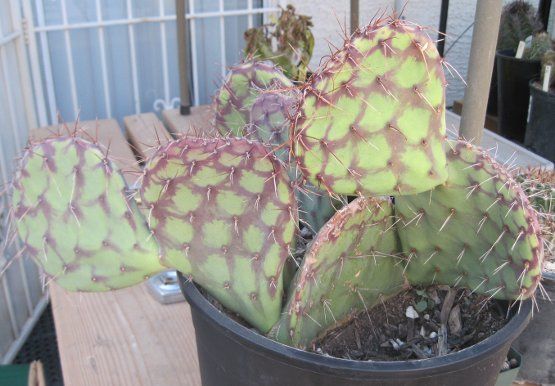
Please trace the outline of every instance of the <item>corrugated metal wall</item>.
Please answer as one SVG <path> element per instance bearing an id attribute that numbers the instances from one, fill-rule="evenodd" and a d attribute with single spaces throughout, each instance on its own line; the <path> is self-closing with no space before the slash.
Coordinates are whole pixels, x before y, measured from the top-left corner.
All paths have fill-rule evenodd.
<path id="1" fill-rule="evenodd" d="M 6 191 L 18 152 L 26 142 L 28 128 L 36 124 L 33 98 L 23 31 L 21 29 L 21 18 L 18 0 L 6 0 L 0 2 L 0 175 L 1 191 Z M 0 363 L 10 361 L 17 349 L 18 345 L 25 337 L 34 316 L 45 303 L 37 267 L 33 262 L 24 258 L 15 259 L 10 263 L 20 246 L 17 242 L 11 243 L 6 237 L 8 221 L 7 197 L 4 193 L 0 199 L 0 272 L 4 272 L 0 276 Z"/>

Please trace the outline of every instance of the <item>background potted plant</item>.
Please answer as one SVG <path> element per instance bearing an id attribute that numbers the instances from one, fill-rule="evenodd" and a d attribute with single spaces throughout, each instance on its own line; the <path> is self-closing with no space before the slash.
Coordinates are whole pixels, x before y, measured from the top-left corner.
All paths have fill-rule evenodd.
<path id="1" fill-rule="evenodd" d="M 511 343 L 529 320 L 534 293 L 540 281 L 543 250 L 537 217 L 523 191 L 509 172 L 481 150 L 461 140 L 445 146 L 445 82 L 441 57 L 422 27 L 397 19 L 380 19 L 354 33 L 296 92 L 277 68 L 266 65 L 240 65 L 218 93 L 220 121 L 230 133 L 212 138 L 182 137 L 158 148 L 143 170 L 139 191 L 142 213 L 107 152 L 94 143 L 70 134 L 30 144 L 22 156 L 11 190 L 14 226 L 27 252 L 41 264 L 47 278 L 70 290 L 103 291 L 134 285 L 155 273 L 170 268 L 182 272 L 184 291 L 192 306 L 202 378 L 205 385 L 347 384 L 354 385 L 494 384 Z M 484 296 L 483 302 L 498 298 L 511 320 L 492 336 L 463 350 L 430 359 L 394 362 L 358 361 L 332 358 L 306 351 L 321 335 L 350 321 L 410 287 L 445 284 L 452 304 L 456 299 L 451 287 L 464 287 Z M 299 210 L 295 192 L 305 179 L 341 201 L 341 196 L 359 196 L 336 213 L 321 229 L 299 257 Z M 290 181 L 292 166 L 279 156 L 286 146 L 303 178 Z M 275 147 L 267 143 L 282 135 L 284 122 L 290 122 L 289 139 Z M 434 339 L 446 341 L 450 329 L 443 319 Z M 244 100 L 246 95 L 256 98 L 239 110 L 225 101 Z M 293 276 L 288 275 L 289 261 L 299 264 Z M 249 111 L 246 123 L 240 114 Z"/>
<path id="2" fill-rule="evenodd" d="M 282 9 L 280 16 L 273 22 L 254 28 L 249 29 L 245 32 L 244 37 L 246 42 L 245 51 L 246 56 L 260 60 L 269 60 L 273 62 L 282 69 L 285 75 L 293 80 L 299 81 L 303 81 L 307 78 L 308 67 L 314 48 L 314 37 L 311 31 L 312 24 L 311 17 L 303 15 L 296 14 L 294 6 L 288 4 L 285 9 Z"/>
<path id="3" fill-rule="evenodd" d="M 537 15 L 536 9 L 527 2 L 518 0 L 506 5 L 502 12 L 496 57 L 497 87 L 498 121 L 500 133 L 507 138 L 521 142 L 524 141 L 529 100 L 529 91 L 528 84 L 530 80 L 539 76 L 540 70 L 540 60 L 544 50 L 549 49 L 544 35 L 536 35 L 543 27 Z M 530 36 L 534 36 L 530 45 L 524 51 L 524 55 L 520 58 L 515 57 L 519 43 Z"/>
<path id="4" fill-rule="evenodd" d="M 527 130 L 525 140 L 525 145 L 540 155 L 549 159 L 555 162 L 555 146 L 552 141 L 553 135 L 553 124 L 555 121 L 555 51 L 549 50 L 543 55 L 542 62 L 542 77 L 539 79 L 531 80 L 529 84 L 531 96 Z M 549 74 L 546 73 L 546 66 L 550 66 Z M 544 84 L 546 85 L 546 90 L 542 89 Z"/>

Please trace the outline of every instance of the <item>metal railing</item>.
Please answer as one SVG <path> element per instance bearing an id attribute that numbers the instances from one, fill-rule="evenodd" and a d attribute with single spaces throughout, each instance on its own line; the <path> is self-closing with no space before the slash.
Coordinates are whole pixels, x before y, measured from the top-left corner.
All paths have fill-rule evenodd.
<path id="1" fill-rule="evenodd" d="M 0 10 L 5 17 L 0 20 L 9 22 L 0 26 L 0 114 L 1 118 L 0 156 L 0 191 L 5 191 L 8 185 L 17 153 L 26 142 L 28 128 L 37 125 L 28 63 L 23 26 L 20 11 L 20 3 L 16 0 L 9 0 L 1 5 Z M 16 355 L 48 301 L 47 293 L 43 293 L 37 269 L 32 261 L 17 256 L 21 246 L 17 241 L 13 242 L 7 236 L 9 224 L 7 194 L 0 194 L 0 363 L 9 363 Z"/>
<path id="2" fill-rule="evenodd" d="M 49 24 L 45 19 L 44 0 L 21 0 L 26 21 L 36 20 L 36 25 L 27 23 L 30 60 L 34 79 L 45 80 L 34 82 L 34 95 L 44 95 L 43 100 L 36 100 L 39 125 L 53 124 L 57 121 L 58 110 L 57 91 L 53 73 L 55 64 L 52 59 L 50 43 L 48 37 L 48 33 L 61 32 L 63 35 L 67 74 L 69 81 L 69 90 L 73 117 L 63 117 L 67 120 L 76 119 L 81 109 L 76 78 L 80 75 L 73 59 L 73 38 L 70 32 L 76 30 L 97 30 L 98 40 L 105 116 L 99 118 L 114 118 L 112 106 L 113 100 L 106 51 L 106 28 L 120 26 L 127 26 L 130 60 L 128 65 L 131 75 L 131 84 L 133 103 L 133 110 L 126 113 L 141 113 L 140 77 L 138 71 L 137 45 L 135 29 L 140 25 L 149 24 L 158 24 L 162 63 L 159 70 L 163 80 L 163 95 L 158 95 L 151 108 L 157 110 L 175 107 L 179 96 L 171 94 L 169 57 L 166 43 L 167 39 L 167 25 L 176 21 L 176 15 L 167 10 L 164 0 L 158 0 L 158 14 L 145 17 L 135 16 L 131 0 L 125 0 L 126 17 L 107 20 L 104 16 L 100 0 L 94 0 L 96 17 L 96 21 L 72 22 L 68 21 L 68 0 L 60 0 L 61 23 Z M 186 16 L 190 21 L 192 70 L 193 104 L 199 104 L 200 98 L 198 58 L 197 20 L 202 19 L 215 18 L 219 19 L 220 59 L 220 72 L 223 78 L 226 72 L 226 66 L 232 63 L 226 63 L 225 26 L 226 18 L 247 16 L 249 28 L 253 26 L 254 15 L 264 15 L 278 11 L 279 0 L 265 1 L 261 7 L 253 7 L 253 0 L 248 0 L 246 8 L 240 9 L 226 10 L 224 0 L 218 0 L 218 11 L 196 11 L 195 0 L 189 0 L 189 11 Z"/>

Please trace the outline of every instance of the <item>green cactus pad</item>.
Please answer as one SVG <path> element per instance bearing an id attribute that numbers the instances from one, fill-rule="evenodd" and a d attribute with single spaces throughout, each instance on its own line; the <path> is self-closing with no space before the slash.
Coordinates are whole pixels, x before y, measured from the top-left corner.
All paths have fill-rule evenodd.
<path id="1" fill-rule="evenodd" d="M 248 129 L 250 121 L 250 111 L 257 97 L 264 92 L 289 89 L 293 87 L 292 82 L 276 67 L 271 62 L 253 61 L 248 61 L 231 68 L 226 79 L 214 98 L 213 105 L 215 112 L 215 128 L 223 135 L 243 136 L 245 129 Z"/>
<path id="2" fill-rule="evenodd" d="M 292 106 L 296 103 L 295 90 L 286 90 L 279 92 L 268 92 L 260 94 L 256 97 L 250 110 L 250 115 L 248 128 L 244 132 L 245 137 L 259 141 L 270 145 L 275 149 L 275 153 L 284 163 L 289 164 L 289 129 L 291 112 Z M 294 175 L 289 176 L 293 179 Z"/>
<path id="3" fill-rule="evenodd" d="M 314 338 L 359 312 L 370 308 L 388 297 L 401 291 L 404 285 L 403 266 L 395 256 L 400 251 L 392 222 L 393 207 L 389 201 L 362 198 L 358 198 L 336 213 L 318 234 L 308 250 L 292 284 L 288 301 L 281 319 L 272 330 L 272 334 L 280 342 L 302 348 L 307 347 Z"/>
<path id="4" fill-rule="evenodd" d="M 487 154 L 467 143 L 462 141 L 447 152 L 449 176 L 445 183 L 431 191 L 411 196 L 397 197 L 395 203 L 396 214 L 403 221 L 397 225 L 402 247 L 409 261 L 406 273 L 411 284 L 425 284 L 436 283 L 466 287 L 498 299 L 524 299 L 532 296 L 539 282 L 544 249 L 539 236 L 540 229 L 536 216 L 519 184 L 515 182 L 505 168 L 497 163 Z"/>
<path id="5" fill-rule="evenodd" d="M 34 258 L 43 268 L 48 280 L 53 280 L 66 289 L 73 291 L 102 291 L 125 287 L 141 282 L 153 274 L 166 269 L 159 262 L 159 248 L 132 200 L 126 197 L 125 183 L 117 168 L 106 157 L 98 146 L 78 138 L 59 137 L 45 140 L 27 149 L 24 153 L 13 183 L 12 207 L 19 236 L 25 247 L 25 252 Z"/>
<path id="6" fill-rule="evenodd" d="M 297 199 L 299 207 L 299 216 L 302 223 L 308 226 L 313 233 L 317 233 L 332 216 L 336 213 L 337 209 L 341 208 L 343 204 L 340 200 L 330 197 L 327 192 L 321 191 L 310 184 L 311 183 L 305 182 L 302 187 L 297 190 Z"/>
<path id="7" fill-rule="evenodd" d="M 183 138 L 170 143 L 155 154 L 146 167 L 141 192 L 142 200 L 149 212 L 148 223 L 164 251 L 165 263 L 188 275 L 224 305 L 239 314 L 262 332 L 267 332 L 278 319 L 281 311 L 283 289 L 282 276 L 284 264 L 294 246 L 295 228 L 298 220 L 296 203 L 285 170 L 262 144 L 244 139 L 209 139 Z"/>
<path id="8" fill-rule="evenodd" d="M 310 79 L 305 87 L 299 110 L 295 117 L 294 148 L 302 171 L 314 185 L 330 192 L 348 195 L 395 195 L 414 194 L 428 190 L 444 182 L 447 177 L 443 147 L 445 132 L 445 81 L 442 66 L 443 61 L 436 49 L 434 42 L 420 28 L 400 20 L 378 21 L 356 32 Z"/>

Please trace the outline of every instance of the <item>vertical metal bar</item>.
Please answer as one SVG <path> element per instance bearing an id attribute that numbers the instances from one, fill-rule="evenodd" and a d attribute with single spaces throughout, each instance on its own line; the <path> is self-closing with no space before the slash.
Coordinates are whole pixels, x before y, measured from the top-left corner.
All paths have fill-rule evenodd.
<path id="1" fill-rule="evenodd" d="M 448 13 L 449 7 L 449 0 L 442 0 L 441 2 L 440 21 L 438 34 L 438 38 L 437 49 L 442 58 L 444 55 L 445 39 L 446 35 L 445 35 L 447 28 Z"/>
<path id="2" fill-rule="evenodd" d="M 48 292 L 45 292 L 38 302 L 32 313 L 25 323 L 22 327 L 19 336 L 11 345 L 2 358 L 0 358 L 0 365 L 6 365 L 12 363 L 12 362 L 30 334 L 37 321 L 38 321 L 44 310 L 49 303 L 49 296 Z"/>
<path id="3" fill-rule="evenodd" d="M 132 5 L 131 0 L 126 0 L 127 18 L 129 22 L 128 27 L 128 34 L 130 45 L 130 54 L 133 89 L 135 111 L 136 115 L 140 113 L 140 104 L 139 87 L 137 70 L 136 55 L 135 37 L 133 24 L 130 22 L 133 18 L 132 13 Z"/>
<path id="4" fill-rule="evenodd" d="M 18 123 L 12 96 L 13 88 L 9 85 L 10 78 L 8 68 L 7 53 L 5 52 L 6 46 L 0 46 L 0 58 L 2 69 L 2 75 L 5 86 L 5 91 L 7 94 L 7 102 L 13 137 L 15 141 L 15 146 L 18 150 L 22 148 L 22 141 L 19 134 L 19 129 L 20 125 Z M 26 275 L 26 271 L 22 262 L 21 257 L 19 260 L 19 266 L 23 289 L 27 307 L 29 313 L 32 313 L 32 304 L 30 296 L 28 283 Z M 3 156 L 2 163 L 3 186 L 8 186 L 8 181 L 7 172 L 5 168 L 6 164 L 6 160 Z M 22 247 L 18 241 L 15 245 L 18 249 Z M 15 71 L 19 72 L 20 70 L 16 69 Z"/>
<path id="5" fill-rule="evenodd" d="M 176 0 L 176 14 L 178 51 L 180 86 L 180 115 L 189 115 L 191 103 L 189 88 L 189 63 L 190 63 L 188 50 L 189 36 L 189 31 L 187 19 L 187 0 Z M 191 33 L 192 55 L 194 94 L 195 101 L 198 101 L 198 76 L 196 72 L 196 52 L 194 20 L 191 20 Z M 189 3 L 189 7 L 192 15 L 194 12 L 194 0 Z"/>
<path id="6" fill-rule="evenodd" d="M 31 75 L 29 70 L 28 59 L 26 54 L 24 29 L 20 36 L 16 39 L 15 46 L 18 66 L 18 70 L 21 88 L 21 92 L 23 97 L 24 107 L 26 118 L 26 126 L 22 128 L 26 135 L 28 127 L 37 127 L 37 122 L 36 109 L 31 84 Z M 13 0 L 9 0 L 11 9 L 11 17 L 14 25 L 20 25 L 25 28 L 21 17 L 20 4 Z"/>
<path id="7" fill-rule="evenodd" d="M 225 16 L 221 14 L 220 19 L 220 49 L 221 71 L 221 75 L 222 79 L 225 78 L 227 70 L 226 67 L 226 50 L 225 37 L 226 39 L 225 32 Z M 219 12 L 224 13 L 224 0 L 219 0 Z"/>
<path id="8" fill-rule="evenodd" d="M 491 79 L 502 6 L 502 0 L 491 0 L 487 1 L 477 1 L 475 17 L 468 69 L 467 81 L 468 85 L 465 91 L 461 121 L 459 134 L 469 140 L 475 140 L 479 146 L 482 136 L 489 92 L 489 87 Z"/>
<path id="9" fill-rule="evenodd" d="M 38 117 L 38 122 L 30 125 L 34 127 L 47 125 L 48 121 L 45 102 L 44 91 L 42 81 L 42 73 L 40 67 L 36 38 L 34 29 L 33 16 L 30 0 L 23 0 L 22 2 L 23 14 L 27 35 L 25 36 L 28 47 L 27 54 L 28 52 L 31 75 L 33 86 L 33 92 L 30 94 L 34 94 L 33 99 Z M 22 51 L 25 52 L 25 47 L 22 47 Z M 31 89 L 29 86 L 29 93 Z"/>
<path id="10" fill-rule="evenodd" d="M 394 10 L 397 16 L 399 16 L 403 10 L 405 6 L 405 5 L 408 0 L 395 0 L 394 3 Z"/>
<path id="11" fill-rule="evenodd" d="M 350 0 L 350 30 L 351 34 L 354 33 L 359 26 L 359 0 Z"/>
<path id="12" fill-rule="evenodd" d="M 57 122 L 56 112 L 57 114 L 56 106 L 55 87 L 53 79 L 52 67 L 47 32 L 41 32 L 40 34 L 42 58 L 47 92 L 50 116 L 50 122 L 53 124 Z M 45 26 L 43 0 L 36 0 L 36 9 L 37 23 L 39 27 Z M 28 22 L 32 23 L 32 14 Z"/>
<path id="13" fill-rule="evenodd" d="M 198 105 L 200 97 L 199 96 L 200 90 L 199 86 L 198 67 L 198 54 L 196 38 L 196 18 L 194 8 L 194 0 L 189 0 L 190 10 L 189 14 L 190 20 L 190 33 L 191 55 L 191 62 L 193 83 L 194 99 L 193 104 Z"/>
<path id="14" fill-rule="evenodd" d="M 247 1 L 248 19 L 248 29 L 253 28 L 253 12 L 252 14 L 253 6 L 253 0 L 249 0 Z"/>
<path id="15" fill-rule="evenodd" d="M 108 118 L 112 117 L 110 90 L 108 79 L 108 74 L 106 54 L 105 41 L 105 31 L 103 26 L 99 26 L 98 30 L 98 34 L 100 55 L 101 67 L 101 71 L 103 86 L 104 97 L 105 107 L 106 114 Z M 103 19 L 102 11 L 101 7 L 100 0 L 95 0 L 95 5 L 98 23 L 102 23 Z"/>
<path id="16" fill-rule="evenodd" d="M 12 97 L 14 90 L 10 83 L 10 73 L 8 68 L 9 64 L 7 58 L 7 45 L 0 45 L 0 59 L 2 70 L 2 74 L 5 90 L 13 138 L 15 141 L 15 146 L 18 150 L 22 148 L 22 141 L 20 137 L 20 127 L 24 127 L 29 124 L 35 124 L 34 106 L 32 104 L 32 96 L 28 95 L 30 90 L 25 88 L 29 88 L 28 82 L 27 73 L 21 74 L 26 68 L 27 61 L 21 57 L 20 46 L 24 37 L 21 35 L 13 42 L 17 57 L 17 64 L 18 68 L 10 70 L 19 73 L 20 84 L 18 89 L 21 90 L 25 105 L 25 110 L 31 109 L 31 113 L 28 113 L 24 123 L 20 125 L 20 123 L 17 119 L 17 115 L 15 110 L 14 101 Z M 22 259 L 19 259 L 19 269 L 27 310 L 31 314 L 33 310 L 26 272 Z M 6 166 L 8 161 L 2 156 L 0 168 L 2 176 L 2 181 L 5 188 L 9 184 Z M 20 21 L 20 17 L 15 9 L 16 6 L 10 0 L 10 6 L 11 10 L 10 15 L 12 28 L 16 26 Z M 17 240 L 15 248 L 21 249 L 21 244 Z M 5 212 L 7 208 L 4 205 L 0 212 Z M 0 253 L 7 254 L 7 252 L 4 248 Z M 31 105 L 29 106 L 28 97 L 31 97 Z"/>
<path id="17" fill-rule="evenodd" d="M 3 82 L 5 86 L 5 91 L 7 95 L 8 114 L 11 127 L 12 135 L 15 140 L 17 148 L 21 148 L 21 142 L 18 131 L 18 126 L 17 117 L 14 104 L 13 98 L 11 97 L 12 89 L 10 83 L 10 79 L 12 79 L 8 70 L 8 63 L 6 49 L 6 45 L 10 43 L 6 43 L 5 45 L 0 45 L 0 60 L 2 72 L 2 76 Z M 1 24 L 0 27 L 1 30 Z"/>
<path id="18" fill-rule="evenodd" d="M 13 307 L 13 303 L 11 297 L 11 293 L 8 286 L 7 281 L 7 276 L 5 273 L 0 279 L 2 281 L 2 285 L 4 292 L 4 296 L 6 303 L 13 334 L 16 339 L 19 335 L 19 330 L 16 319 L 15 315 L 15 311 Z"/>
<path id="19" fill-rule="evenodd" d="M 164 87 L 164 96 L 166 103 L 170 103 L 170 90 L 168 68 L 167 46 L 166 35 L 166 25 L 163 19 L 160 23 L 160 32 L 162 56 L 162 71 Z M 164 0 L 159 0 L 159 13 L 160 17 L 165 17 L 165 11 Z"/>
<path id="20" fill-rule="evenodd" d="M 79 107 L 76 86 L 76 80 L 74 70 L 74 66 L 72 52 L 72 46 L 71 41 L 70 32 L 67 28 L 68 24 L 68 18 L 67 13 L 66 0 L 61 0 L 61 5 L 62 21 L 64 29 L 65 48 L 67 57 L 68 70 L 68 74 L 70 81 L 70 89 L 74 114 L 74 119 L 77 119 L 79 112 Z"/>
<path id="21" fill-rule="evenodd" d="M 552 0 L 540 0 L 538 6 L 538 15 L 543 25 L 544 32 L 545 31 L 547 31 L 550 13 L 552 2 Z"/>

